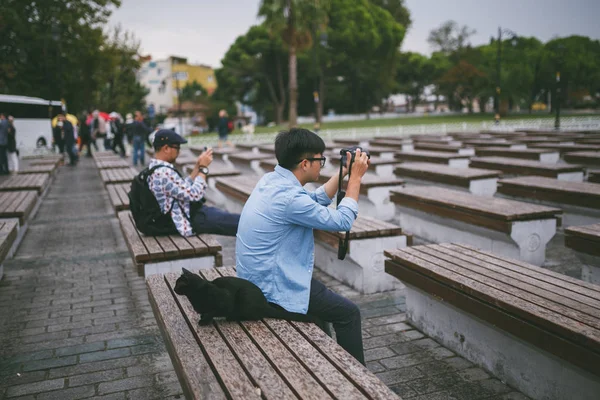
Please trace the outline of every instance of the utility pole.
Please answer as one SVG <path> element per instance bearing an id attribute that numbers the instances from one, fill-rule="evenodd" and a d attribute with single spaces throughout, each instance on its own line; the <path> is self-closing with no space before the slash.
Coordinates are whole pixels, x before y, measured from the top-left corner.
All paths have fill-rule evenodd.
<path id="1" fill-rule="evenodd" d="M 555 101 L 556 103 L 555 126 L 555 130 L 560 130 L 560 106 L 561 98 L 560 77 L 560 71 L 556 71 L 556 97 Z"/>
<path id="2" fill-rule="evenodd" d="M 182 115 L 181 104 L 181 90 L 180 92 L 178 77 L 177 73 L 176 71 L 173 75 L 175 78 L 176 87 L 178 103 L 178 111 L 180 134 L 183 138 L 184 134 L 183 131 L 182 118 L 181 113 Z"/>
<path id="3" fill-rule="evenodd" d="M 501 27 L 498 27 L 497 50 L 496 80 L 495 101 L 495 114 L 498 115 L 500 114 L 500 94 L 501 88 L 500 90 L 501 80 L 501 61 L 502 35 L 502 31 Z"/>

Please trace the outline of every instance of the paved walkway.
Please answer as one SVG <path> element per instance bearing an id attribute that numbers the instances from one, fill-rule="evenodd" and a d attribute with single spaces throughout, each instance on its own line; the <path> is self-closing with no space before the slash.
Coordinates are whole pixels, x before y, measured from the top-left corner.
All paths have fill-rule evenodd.
<path id="1" fill-rule="evenodd" d="M 107 399 L 183 399 L 181 389 L 157 327 L 147 296 L 144 280 L 137 276 L 125 245 L 124 240 L 93 161 L 83 158 L 77 169 L 62 166 L 14 259 L 5 262 L 5 277 L 0 283 L 0 399 L 58 399 L 62 400 L 92 398 Z M 403 398 L 428 399 L 521 399 L 525 397 L 417 331 L 405 322 L 404 296 L 402 290 L 378 295 L 363 296 L 317 270 L 316 275 L 332 288 L 356 301 L 362 310 L 367 366 Z M 224 259 L 226 264 L 234 259 L 234 238 L 218 238 L 224 244 Z"/>

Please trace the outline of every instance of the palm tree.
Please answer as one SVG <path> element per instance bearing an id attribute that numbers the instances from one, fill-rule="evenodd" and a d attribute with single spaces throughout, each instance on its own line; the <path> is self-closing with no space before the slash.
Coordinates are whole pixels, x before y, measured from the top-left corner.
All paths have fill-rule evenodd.
<path id="1" fill-rule="evenodd" d="M 280 35 L 288 47 L 289 55 L 289 109 L 288 118 L 290 128 L 297 125 L 297 99 L 298 95 L 297 72 L 297 51 L 309 48 L 312 44 L 311 28 L 316 24 L 320 26 L 325 24 L 329 0 L 262 0 L 259 10 L 258 15 L 264 18 L 266 24 L 269 28 L 272 35 Z"/>

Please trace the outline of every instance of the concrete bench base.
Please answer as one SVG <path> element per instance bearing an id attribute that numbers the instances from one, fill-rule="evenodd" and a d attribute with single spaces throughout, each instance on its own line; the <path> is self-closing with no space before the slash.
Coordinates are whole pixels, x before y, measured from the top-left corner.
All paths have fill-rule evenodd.
<path id="1" fill-rule="evenodd" d="M 208 256 L 193 258 L 149 263 L 138 265 L 140 272 L 143 270 L 143 275 L 145 278 L 154 274 L 163 274 L 171 272 L 181 273 L 182 268 L 198 270 L 201 269 L 214 268 L 216 266 L 215 256 L 209 255 Z"/>
<path id="2" fill-rule="evenodd" d="M 600 285 L 600 257 L 578 251 L 574 251 L 577 256 L 582 264 L 582 274 L 581 278 L 582 280 L 593 284 Z"/>
<path id="3" fill-rule="evenodd" d="M 584 174 L 583 172 L 564 172 L 562 173 L 558 173 L 557 177 L 555 177 L 559 180 L 575 182 L 583 182 Z"/>
<path id="4" fill-rule="evenodd" d="M 407 316 L 412 325 L 444 346 L 485 369 L 497 378 L 534 399 L 565 399 L 596 400 L 600 391 L 600 380 L 593 375 L 510 334 L 498 329 L 492 325 L 445 302 L 441 302 L 435 297 L 408 284 L 406 290 Z"/>
<path id="5" fill-rule="evenodd" d="M 447 162 L 450 167 L 461 168 L 468 168 L 469 166 L 469 159 L 451 159 Z"/>
<path id="6" fill-rule="evenodd" d="M 546 245 L 556 232 L 556 219 L 544 219 L 529 221 L 517 221 L 512 223 L 512 229 L 510 234 L 497 231 L 451 219 L 396 205 L 396 222 L 407 229 L 416 236 L 424 238 L 435 243 L 451 242 L 465 244 L 506 257 L 521 260 L 539 266 L 545 261 L 545 255 Z"/>
<path id="7" fill-rule="evenodd" d="M 389 249 L 403 248 L 407 246 L 407 237 L 403 235 L 395 236 L 353 240 L 349 241 L 349 251 L 344 260 L 338 260 L 337 255 L 337 249 L 321 241 L 315 241 L 315 264 L 318 268 L 362 293 L 369 294 L 402 288 L 405 286 L 398 280 L 384 272 L 384 250 Z"/>
<path id="8" fill-rule="evenodd" d="M 232 167 L 233 167 L 241 171 L 246 171 L 250 170 L 255 174 L 262 176 L 265 172 L 260 166 L 260 160 L 252 160 L 248 162 L 241 162 L 230 160 L 228 160 L 228 164 L 230 163 Z"/>
<path id="9" fill-rule="evenodd" d="M 539 161 L 543 163 L 548 163 L 553 164 L 557 163 L 560 159 L 560 153 L 558 152 L 554 152 L 550 153 L 544 153 L 540 154 L 540 156 Z"/>

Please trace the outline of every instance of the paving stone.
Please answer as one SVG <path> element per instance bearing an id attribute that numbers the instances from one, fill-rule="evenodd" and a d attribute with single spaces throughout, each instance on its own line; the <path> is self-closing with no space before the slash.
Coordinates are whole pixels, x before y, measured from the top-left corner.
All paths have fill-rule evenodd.
<path id="1" fill-rule="evenodd" d="M 400 355 L 405 354 L 422 351 L 435 348 L 441 346 L 436 342 L 428 337 L 424 339 L 411 341 L 409 342 L 398 343 L 391 346 L 390 347 L 393 351 Z"/>
<path id="2" fill-rule="evenodd" d="M 371 325 L 384 325 L 396 323 L 401 322 L 405 322 L 407 318 L 405 313 L 398 313 L 400 314 L 396 314 L 380 317 L 370 318 L 363 322 L 363 326 L 364 326 L 364 322 L 368 322 L 370 326 Z"/>
<path id="3" fill-rule="evenodd" d="M 97 396 L 91 397 L 85 400 L 125 400 L 126 396 L 125 392 L 116 392 L 118 393 L 114 393 L 103 396 Z"/>
<path id="4" fill-rule="evenodd" d="M 464 382 L 457 374 L 453 373 L 446 374 L 436 375 L 426 377 L 424 378 L 410 381 L 407 385 L 411 387 L 415 391 L 419 394 L 425 394 L 433 392 L 438 392 L 452 387 L 460 384 L 464 384 Z"/>
<path id="5" fill-rule="evenodd" d="M 417 379 L 425 376 L 421 371 L 414 367 L 404 368 L 396 369 L 389 371 L 378 373 L 375 375 L 384 382 L 388 386 Z"/>
<path id="6" fill-rule="evenodd" d="M 98 385 L 98 395 L 106 394 L 114 392 L 129 390 L 146 387 L 152 386 L 153 381 L 153 377 L 145 376 L 139 376 L 137 377 L 127 378 L 113 381 L 109 382 L 105 382 Z"/>
<path id="7" fill-rule="evenodd" d="M 88 343 L 80 345 L 61 348 L 55 350 L 55 354 L 58 356 L 62 356 L 92 352 L 102 350 L 106 347 L 104 342 L 95 342 L 93 343 Z"/>
<path id="8" fill-rule="evenodd" d="M 409 325 L 403 322 L 399 322 L 394 324 L 382 325 L 369 328 L 366 330 L 373 336 L 378 336 L 387 334 L 392 333 L 406 331 L 414 329 Z"/>
<path id="9" fill-rule="evenodd" d="M 92 385 L 88 386 L 78 387 L 55 391 L 51 392 L 43 393 L 37 396 L 36 400 L 76 400 L 88 397 L 95 395 L 95 387 Z"/>
<path id="10" fill-rule="evenodd" d="M 424 352 L 420 353 L 411 353 L 393 357 L 387 358 L 380 361 L 385 367 L 389 369 L 406 367 L 414 365 L 423 364 L 432 361 L 433 358 L 428 354 Z"/>
<path id="11" fill-rule="evenodd" d="M 76 364 L 76 356 L 71 356 L 67 357 L 64 357 L 47 359 L 43 360 L 39 360 L 23 363 L 23 372 L 47 369 L 66 366 Z"/>
<path id="12" fill-rule="evenodd" d="M 417 392 L 416 392 L 410 387 L 406 384 L 398 384 L 390 387 L 391 390 L 403 399 L 407 399 L 417 395 Z"/>
<path id="13" fill-rule="evenodd" d="M 483 369 L 479 368 L 470 368 L 459 371 L 456 373 L 463 381 L 470 382 L 487 379 L 490 378 L 490 375 L 486 373 Z"/>
<path id="14" fill-rule="evenodd" d="M 364 310 L 361 309 L 361 318 L 371 318 L 375 317 L 386 316 L 402 313 L 402 311 L 395 306 L 388 306 L 390 307 L 376 308 Z"/>
<path id="15" fill-rule="evenodd" d="M 49 370 L 49 378 L 68 376 L 87 373 L 111 369 L 118 368 L 124 368 L 139 364 L 143 360 L 139 357 L 126 357 L 124 358 L 112 359 L 103 361 L 86 363 L 64 368 L 57 368 Z"/>
<path id="16" fill-rule="evenodd" d="M 22 384 L 10 387 L 6 390 L 6 397 L 13 397 L 36 393 L 63 388 L 65 385 L 65 379 L 54 379 L 52 380 L 47 380 L 39 382 Z"/>
<path id="17" fill-rule="evenodd" d="M 385 347 L 381 347 L 379 348 L 371 349 L 364 351 L 365 361 L 381 360 L 380 359 L 396 356 L 396 352 L 395 354 L 390 348 Z"/>
<path id="18" fill-rule="evenodd" d="M 69 387 L 72 387 L 91 384 L 124 378 L 124 370 L 121 368 L 118 369 L 106 370 L 92 373 L 77 375 L 69 377 Z"/>
<path id="19" fill-rule="evenodd" d="M 497 400 L 529 400 L 529 398 L 521 393 L 517 392 L 512 392 L 510 393 L 504 394 L 500 396 L 494 397 L 490 399 Z"/>
<path id="20" fill-rule="evenodd" d="M 6 388 L 10 386 L 20 385 L 32 383 L 41 381 L 46 379 L 46 371 L 33 371 L 29 372 L 22 372 L 18 373 L 14 372 L 6 375 L 0 374 L 0 388 Z M 0 395 L 2 392 L 0 389 Z"/>
<path id="21" fill-rule="evenodd" d="M 126 357 L 131 355 L 131 351 L 130 348 L 122 348 L 118 349 L 115 349 L 82 354 L 79 357 L 79 361 L 82 363 L 90 362 L 99 361 L 110 359 Z"/>

